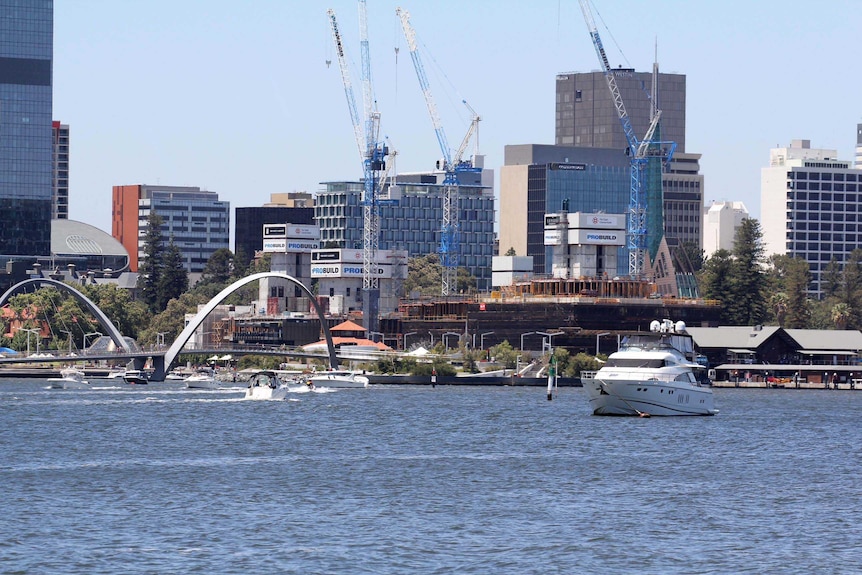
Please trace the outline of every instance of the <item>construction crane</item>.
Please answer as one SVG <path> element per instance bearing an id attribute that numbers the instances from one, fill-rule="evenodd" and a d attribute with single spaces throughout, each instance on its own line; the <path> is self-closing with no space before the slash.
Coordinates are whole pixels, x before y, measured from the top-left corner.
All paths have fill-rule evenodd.
<path id="1" fill-rule="evenodd" d="M 379 280 L 374 272 L 379 244 L 379 200 L 380 190 L 386 171 L 386 161 L 389 154 L 388 146 L 379 140 L 380 114 L 377 110 L 373 96 L 369 46 L 368 42 L 366 0 L 359 0 L 360 41 L 362 64 L 361 78 L 363 89 L 364 116 L 362 122 L 359 116 L 350 76 L 345 49 L 334 10 L 327 10 L 354 133 L 363 167 L 363 312 L 366 319 L 366 329 L 378 332 L 379 312 Z"/>
<path id="2" fill-rule="evenodd" d="M 629 273 L 634 278 L 641 278 L 644 272 L 644 263 L 647 241 L 647 203 L 644 172 L 651 156 L 655 157 L 657 147 L 665 162 L 670 162 L 676 144 L 672 142 L 658 142 L 653 139 L 661 117 L 661 111 L 657 108 L 655 97 L 651 98 L 651 122 L 643 139 L 638 141 L 633 128 L 611 68 L 589 6 L 589 0 L 579 0 L 583 15 L 606 80 L 624 133 L 628 144 L 628 152 L 630 159 L 630 199 L 628 212 L 627 237 L 629 256 Z"/>
<path id="3" fill-rule="evenodd" d="M 470 126 L 455 155 L 453 156 L 447 140 L 418 50 L 415 31 L 409 21 L 409 13 L 399 7 L 395 10 L 401 22 L 412 60 L 442 155 L 438 168 L 444 171 L 444 180 L 443 215 L 441 227 L 440 253 L 442 276 L 441 295 L 446 296 L 457 292 L 457 271 L 460 251 L 459 198 L 460 173 L 482 171 L 474 166 L 472 162 L 463 160 L 463 156 L 471 139 L 478 129 L 479 116 L 466 101 L 462 101 L 471 112 L 472 117 Z"/>

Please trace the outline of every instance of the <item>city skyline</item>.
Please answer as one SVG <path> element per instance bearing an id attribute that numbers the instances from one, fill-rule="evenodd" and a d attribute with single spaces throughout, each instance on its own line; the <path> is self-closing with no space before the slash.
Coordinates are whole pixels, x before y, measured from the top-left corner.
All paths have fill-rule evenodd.
<path id="1" fill-rule="evenodd" d="M 355 94 L 361 107 L 357 2 L 293 3 L 260 0 L 246 7 L 226 0 L 133 3 L 84 0 L 54 6 L 54 118 L 70 126 L 70 217 L 109 230 L 111 186 L 133 184 L 196 186 L 216 192 L 234 207 L 263 205 L 271 193 L 321 190 L 320 181 L 358 180 L 361 170 L 326 16 L 328 6 L 335 9 L 351 63 Z M 687 151 L 702 154 L 706 205 L 713 200 L 743 200 L 755 218 L 760 216 L 760 169 L 768 164 L 769 150 L 797 139 L 810 139 L 813 147 L 838 149 L 840 159 L 854 158 L 856 125 L 862 112 L 851 100 L 862 80 L 844 70 L 852 55 L 844 53 L 861 20 L 852 1 L 819 4 L 816 11 L 800 1 L 692 5 L 678 0 L 649 3 L 596 1 L 593 12 L 612 65 L 650 71 L 657 43 L 661 71 L 687 75 Z M 369 0 L 367 4 L 372 71 L 383 131 L 396 151 L 398 172 L 429 170 L 441 155 L 395 12 L 396 5 L 409 11 L 450 146 L 457 147 L 470 122 L 463 98 L 480 114 L 479 150 L 497 173 L 496 195 L 505 144 L 554 144 L 554 80 L 558 73 L 595 70 L 599 66 L 577 2 L 497 2 L 493 12 L 482 2 L 428 4 Z"/>

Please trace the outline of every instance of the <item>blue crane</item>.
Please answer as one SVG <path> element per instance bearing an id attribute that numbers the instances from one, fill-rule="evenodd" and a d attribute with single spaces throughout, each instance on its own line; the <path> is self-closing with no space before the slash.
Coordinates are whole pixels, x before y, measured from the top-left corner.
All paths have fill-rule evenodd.
<path id="1" fill-rule="evenodd" d="M 345 48 L 333 9 L 327 10 L 354 133 L 363 168 L 363 249 L 363 309 L 366 319 L 366 329 L 377 331 L 378 318 L 379 284 L 378 276 L 374 272 L 379 244 L 379 224 L 380 190 L 386 174 L 386 161 L 389 154 L 389 147 L 379 139 L 380 115 L 376 108 L 373 95 L 367 24 L 366 0 L 359 0 L 360 43 L 362 63 L 361 79 L 363 88 L 364 117 L 361 121 L 358 111 L 348 68 Z"/>
<path id="2" fill-rule="evenodd" d="M 610 91 L 624 133 L 628 144 L 628 152 L 630 159 L 630 197 L 627 228 L 627 240 L 629 255 L 629 273 L 634 278 L 641 278 L 644 272 L 644 263 L 647 241 L 647 198 L 644 173 L 650 158 L 660 154 L 665 163 L 669 162 L 675 149 L 675 142 L 660 142 L 653 139 L 661 117 L 661 111 L 657 109 L 654 99 L 651 104 L 653 113 L 649 127 L 643 139 L 639 142 L 636 136 L 622 98 L 590 10 L 588 0 L 579 0 L 582 11 L 595 49 Z"/>
<path id="3" fill-rule="evenodd" d="M 478 128 L 479 117 L 466 101 L 462 101 L 471 112 L 472 118 L 468 131 L 454 156 L 449 146 L 417 47 L 415 31 L 409 21 L 409 13 L 399 7 L 395 12 L 400 18 L 418 80 L 421 88 L 443 158 L 437 166 L 444 171 L 444 181 L 443 214 L 439 252 L 441 261 L 442 275 L 441 295 L 446 296 L 457 292 L 457 270 L 459 263 L 460 241 L 459 226 L 459 174 L 467 172 L 480 172 L 481 168 L 474 167 L 472 162 L 462 159 L 468 145 Z"/>

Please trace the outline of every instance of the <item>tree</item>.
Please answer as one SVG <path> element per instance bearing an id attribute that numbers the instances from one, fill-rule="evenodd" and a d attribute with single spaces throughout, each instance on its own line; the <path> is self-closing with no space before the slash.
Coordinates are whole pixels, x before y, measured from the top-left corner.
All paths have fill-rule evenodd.
<path id="1" fill-rule="evenodd" d="M 505 254 L 505 256 L 510 256 L 508 257 L 516 256 L 516 252 L 514 248 L 515 247 L 510 247 Z"/>
<path id="2" fill-rule="evenodd" d="M 764 285 L 763 259 L 765 250 L 762 241 L 762 233 L 758 220 L 745 218 L 737 230 L 734 243 L 730 282 L 730 298 L 728 304 L 730 325 L 752 325 L 761 324 L 766 317 L 766 299 Z"/>
<path id="3" fill-rule="evenodd" d="M 697 243 L 693 241 L 687 241 L 676 247 L 674 251 L 674 258 L 681 263 L 683 267 L 682 271 L 696 273 L 702 269 L 705 259 L 705 253 L 703 249 L 699 247 Z"/>
<path id="4" fill-rule="evenodd" d="M 852 316 L 852 310 L 849 305 L 843 302 L 839 302 L 831 308 L 831 319 L 836 329 L 841 330 L 846 330 L 848 322 Z"/>
<path id="5" fill-rule="evenodd" d="M 802 329 L 810 327 L 811 315 L 811 309 L 808 290 L 810 281 L 809 264 L 804 259 L 791 257 L 786 255 L 772 255 L 769 259 L 770 267 L 765 277 L 766 287 L 766 293 L 772 294 L 769 299 L 769 309 L 779 326 L 795 329 Z"/>
<path id="6" fill-rule="evenodd" d="M 163 256 L 162 263 L 162 273 L 157 286 L 158 296 L 157 304 L 159 309 L 166 309 L 168 302 L 172 299 L 177 298 L 188 290 L 189 284 L 188 272 L 185 268 L 181 252 L 171 239 L 167 250 Z"/>
<path id="7" fill-rule="evenodd" d="M 149 324 L 151 316 L 145 304 L 140 301 L 132 301 L 128 290 L 123 289 L 114 284 L 89 284 L 79 288 L 115 325 L 121 333 L 137 340 L 140 331 Z"/>
<path id="8" fill-rule="evenodd" d="M 512 369 L 516 367 L 519 352 L 512 347 L 506 339 L 503 342 L 489 349 L 489 354 L 494 362 L 502 365 L 506 369 Z"/>
<path id="9" fill-rule="evenodd" d="M 729 322 L 729 307 L 732 260 L 731 252 L 720 248 L 709 257 L 699 275 L 699 282 L 704 298 L 721 302 L 721 320 L 724 324 Z"/>
<path id="10" fill-rule="evenodd" d="M 208 260 L 199 283 L 204 284 L 216 284 L 222 286 L 227 285 L 232 276 L 234 255 L 228 248 L 221 248 L 214 251 Z"/>
<path id="11" fill-rule="evenodd" d="M 824 299 L 836 296 L 842 284 L 842 278 L 841 265 L 833 255 L 823 272 L 821 284 L 821 292 Z"/>
<path id="12" fill-rule="evenodd" d="M 147 223 L 143 244 L 143 257 L 139 265 L 139 270 L 138 286 L 141 299 L 152 313 L 157 313 L 165 309 L 160 306 L 159 285 L 163 269 L 162 256 L 164 249 L 164 238 L 161 228 L 164 220 L 156 213 L 151 210 Z"/>

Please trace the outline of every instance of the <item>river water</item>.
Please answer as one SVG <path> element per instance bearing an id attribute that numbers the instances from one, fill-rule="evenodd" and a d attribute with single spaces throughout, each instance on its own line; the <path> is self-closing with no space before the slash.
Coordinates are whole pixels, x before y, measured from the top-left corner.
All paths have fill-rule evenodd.
<path id="1" fill-rule="evenodd" d="M 858 573 L 862 567 L 862 497 L 860 457 L 862 393 L 849 391 L 715 389 L 718 416 L 701 418 L 611 418 L 591 416 L 583 388 L 564 388 L 549 402 L 544 388 L 441 386 L 390 386 L 294 394 L 284 401 L 244 401 L 240 389 L 206 392 L 181 389 L 182 383 L 130 386 L 105 383 L 102 389 L 79 391 L 49 390 L 43 380 L 0 380 L 0 479 L 3 489 L 0 528 L 0 573 L 243 573 L 475 574 L 666 573 Z"/>

